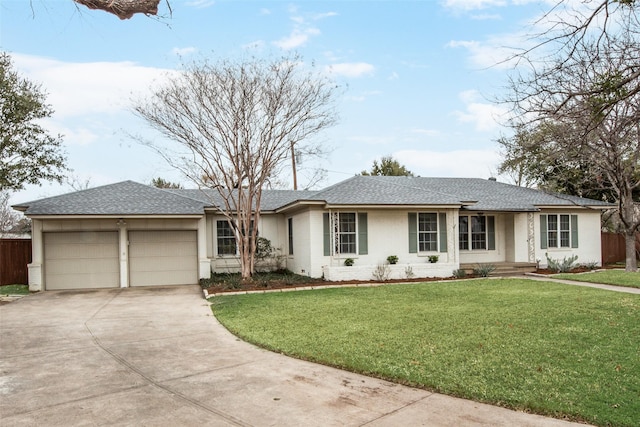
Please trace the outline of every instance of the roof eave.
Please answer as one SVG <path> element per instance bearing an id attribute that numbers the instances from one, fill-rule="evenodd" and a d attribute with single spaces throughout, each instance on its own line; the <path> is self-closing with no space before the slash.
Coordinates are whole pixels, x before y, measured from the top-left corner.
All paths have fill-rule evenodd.
<path id="1" fill-rule="evenodd" d="M 27 214 L 26 216 L 32 219 L 42 220 L 51 219 L 128 219 L 196 219 L 201 218 L 204 214 L 128 214 L 124 213 L 122 214 Z"/>
<path id="2" fill-rule="evenodd" d="M 463 206 L 460 204 L 326 204 L 325 209 L 409 209 L 413 210 L 418 209 L 450 209 L 455 208 L 459 209 Z"/>
<path id="3" fill-rule="evenodd" d="M 611 209 L 617 206 L 613 204 L 609 205 L 594 205 L 582 204 L 584 205 L 576 204 L 564 204 L 562 205 L 535 205 L 539 210 L 546 209 L 570 209 L 593 210 L 606 210 Z"/>

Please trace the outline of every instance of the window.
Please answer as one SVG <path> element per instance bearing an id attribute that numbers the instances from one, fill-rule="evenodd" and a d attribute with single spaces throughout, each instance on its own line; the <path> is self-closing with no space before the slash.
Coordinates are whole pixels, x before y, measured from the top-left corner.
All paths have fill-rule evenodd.
<path id="1" fill-rule="evenodd" d="M 294 254 L 293 243 L 293 218 L 288 218 L 288 252 L 289 256 Z"/>
<path id="2" fill-rule="evenodd" d="M 571 222 L 570 215 L 563 215 L 551 214 L 546 216 L 547 218 L 547 237 L 548 247 L 553 248 L 567 248 L 571 247 Z"/>
<path id="3" fill-rule="evenodd" d="M 495 250 L 495 218 L 492 216 L 476 215 L 459 216 L 459 248 L 462 250 Z"/>
<path id="4" fill-rule="evenodd" d="M 368 216 L 366 212 L 352 213 L 331 213 L 325 212 L 323 215 L 323 252 L 324 256 L 338 255 L 343 254 L 356 255 L 366 255 L 368 252 Z"/>
<path id="5" fill-rule="evenodd" d="M 218 256 L 231 255 L 236 255 L 237 251 L 236 244 L 236 239 L 235 234 L 231 226 L 227 220 L 218 220 L 217 223 L 216 233 L 217 237 L 217 252 Z"/>
<path id="6" fill-rule="evenodd" d="M 409 253 L 428 252 L 436 252 L 446 253 L 448 250 L 447 227 L 447 215 L 445 212 L 433 213 L 428 212 L 424 213 L 408 212 L 408 233 Z"/>
<path id="7" fill-rule="evenodd" d="M 418 241 L 419 251 L 421 252 L 438 251 L 438 217 L 436 213 L 418 213 Z"/>
<path id="8" fill-rule="evenodd" d="M 340 213 L 338 217 L 338 240 L 337 238 L 338 253 L 343 254 L 356 254 L 357 250 L 356 241 L 357 241 L 356 220 L 356 213 Z"/>
<path id="9" fill-rule="evenodd" d="M 469 216 L 460 216 L 459 219 L 459 248 L 462 250 L 469 250 Z"/>

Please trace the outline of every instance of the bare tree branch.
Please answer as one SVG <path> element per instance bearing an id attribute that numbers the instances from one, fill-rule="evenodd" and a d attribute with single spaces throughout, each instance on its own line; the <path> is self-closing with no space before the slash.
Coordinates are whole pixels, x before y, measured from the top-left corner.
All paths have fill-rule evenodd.
<path id="1" fill-rule="evenodd" d="M 203 62 L 187 64 L 183 72 L 155 90 L 150 98 L 136 102 L 134 112 L 174 144 L 155 141 L 147 144 L 200 188 L 211 188 L 217 191 L 224 203 L 219 209 L 236 233 L 243 278 L 249 278 L 253 274 L 262 190 L 272 182 L 291 154 L 291 145 L 301 145 L 337 121 L 333 103 L 337 86 L 325 77 L 312 71 L 303 71 L 300 58 L 293 56 L 270 61 L 255 59 L 236 62 L 225 60 L 215 63 Z"/>
<path id="2" fill-rule="evenodd" d="M 158 5 L 161 0 L 73 0 L 73 1 L 90 9 L 102 10 L 115 15 L 121 19 L 129 19 L 139 12 L 146 15 L 157 15 L 158 11 Z"/>

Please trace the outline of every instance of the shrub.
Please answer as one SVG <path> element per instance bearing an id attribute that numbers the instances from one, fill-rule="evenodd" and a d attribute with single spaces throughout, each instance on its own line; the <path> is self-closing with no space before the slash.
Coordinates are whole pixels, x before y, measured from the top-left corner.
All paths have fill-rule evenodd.
<path id="1" fill-rule="evenodd" d="M 387 260 L 389 264 L 397 264 L 397 263 L 399 259 L 397 256 L 393 255 L 387 257 Z"/>
<path id="2" fill-rule="evenodd" d="M 580 265 L 586 269 L 591 270 L 595 270 L 599 268 L 599 263 L 596 261 L 591 261 Z"/>
<path id="3" fill-rule="evenodd" d="M 344 261 L 344 265 L 347 266 L 353 266 L 354 264 L 354 259 L 352 258 L 346 258 Z"/>
<path id="4" fill-rule="evenodd" d="M 414 277 L 415 275 L 411 266 L 409 265 L 405 267 L 405 275 L 407 279 L 410 279 Z"/>
<path id="5" fill-rule="evenodd" d="M 432 256 L 428 256 L 428 262 L 431 263 L 437 263 L 439 259 L 439 256 L 437 255 L 430 255 Z"/>
<path id="6" fill-rule="evenodd" d="M 473 270 L 474 275 L 481 277 L 489 277 L 489 275 L 496 269 L 495 265 L 491 264 L 477 264 L 477 265 Z"/>
<path id="7" fill-rule="evenodd" d="M 377 281 L 385 281 L 389 279 L 390 271 L 390 267 L 386 264 L 378 264 L 374 270 L 372 274 L 373 275 L 373 279 Z"/>
<path id="8" fill-rule="evenodd" d="M 568 258 L 566 257 L 563 258 L 562 261 L 553 259 L 548 256 L 548 254 L 545 254 L 547 260 L 548 268 L 553 271 L 559 273 L 569 272 L 571 270 L 575 267 L 574 263 L 578 258 L 577 254 Z"/>
<path id="9" fill-rule="evenodd" d="M 453 271 L 453 277 L 458 278 L 465 278 L 467 275 L 466 271 L 463 269 L 457 269 Z"/>

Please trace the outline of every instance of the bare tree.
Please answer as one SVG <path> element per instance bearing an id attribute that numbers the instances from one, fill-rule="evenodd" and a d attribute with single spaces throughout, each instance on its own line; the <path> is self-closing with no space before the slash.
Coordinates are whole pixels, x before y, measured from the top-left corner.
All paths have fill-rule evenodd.
<path id="1" fill-rule="evenodd" d="M 82 178 L 74 174 L 65 180 L 66 184 L 74 191 L 80 191 L 88 189 L 91 187 L 91 178 Z"/>
<path id="2" fill-rule="evenodd" d="M 10 232 L 18 224 L 20 217 L 18 213 L 12 209 L 9 205 L 9 199 L 10 193 L 7 191 L 0 191 L 0 237 Z"/>
<path id="3" fill-rule="evenodd" d="M 149 99 L 137 101 L 134 107 L 136 114 L 171 141 L 177 143 L 174 149 L 157 142 L 146 142 L 169 163 L 201 188 L 213 188 L 221 197 L 224 205 L 218 207 L 235 232 L 242 276 L 246 280 L 253 274 L 254 268 L 262 190 L 289 159 L 292 145 L 303 147 L 316 134 L 335 123 L 336 116 L 333 104 L 337 86 L 325 77 L 313 71 L 305 71 L 298 56 L 268 60 L 255 59 L 234 61 L 222 60 L 216 63 L 205 61 L 191 63 L 177 76 L 169 77 L 166 83 L 155 89 Z"/>
<path id="4" fill-rule="evenodd" d="M 635 249 L 635 234 L 640 228 L 640 218 L 638 214 L 638 197 L 640 185 L 640 78 L 640 41 L 635 13 L 617 20 L 613 28 L 610 2 L 602 2 L 599 7 L 606 16 L 602 19 L 611 26 L 589 34 L 585 22 L 579 25 L 580 30 L 572 32 L 570 39 L 562 39 L 564 44 L 559 52 L 532 66 L 527 74 L 518 74 L 510 83 L 511 91 L 507 100 L 513 104 L 516 118 L 513 123 L 516 132 L 539 130 L 542 125 L 551 124 L 552 132 L 536 133 L 542 144 L 527 145 L 515 140 L 512 147 L 502 144 L 513 158 L 505 157 L 505 162 L 519 157 L 531 167 L 536 157 L 544 156 L 546 164 L 558 166 L 551 172 L 562 181 L 582 176 L 613 192 L 618 206 L 618 214 L 627 245 L 626 269 L 634 272 L 637 268 Z M 638 3 L 631 1 L 616 5 L 618 13 L 635 9 Z M 596 19 L 592 13 L 589 19 Z M 526 153 L 533 154 L 527 159 Z"/>
<path id="5" fill-rule="evenodd" d="M 512 90 L 510 100 L 521 106 L 531 102 L 527 112 L 546 115 L 556 114 L 573 101 L 588 97 L 601 100 L 598 106 L 602 117 L 617 102 L 622 102 L 640 93 L 640 68 L 636 65 L 640 54 L 640 21 L 638 15 L 640 0 L 584 0 L 577 2 L 566 0 L 558 0 L 555 6 L 536 21 L 536 27 L 543 27 L 542 31 L 529 37 L 536 41 L 533 46 L 515 54 L 510 60 L 516 60 L 516 71 L 510 81 Z M 626 50 L 625 56 L 637 60 L 627 63 L 616 61 L 616 71 L 602 77 L 601 81 L 588 87 L 572 84 L 568 80 L 558 81 L 569 75 L 576 76 L 574 69 L 603 55 L 610 56 L 623 50 L 612 48 L 623 44 Z"/>

